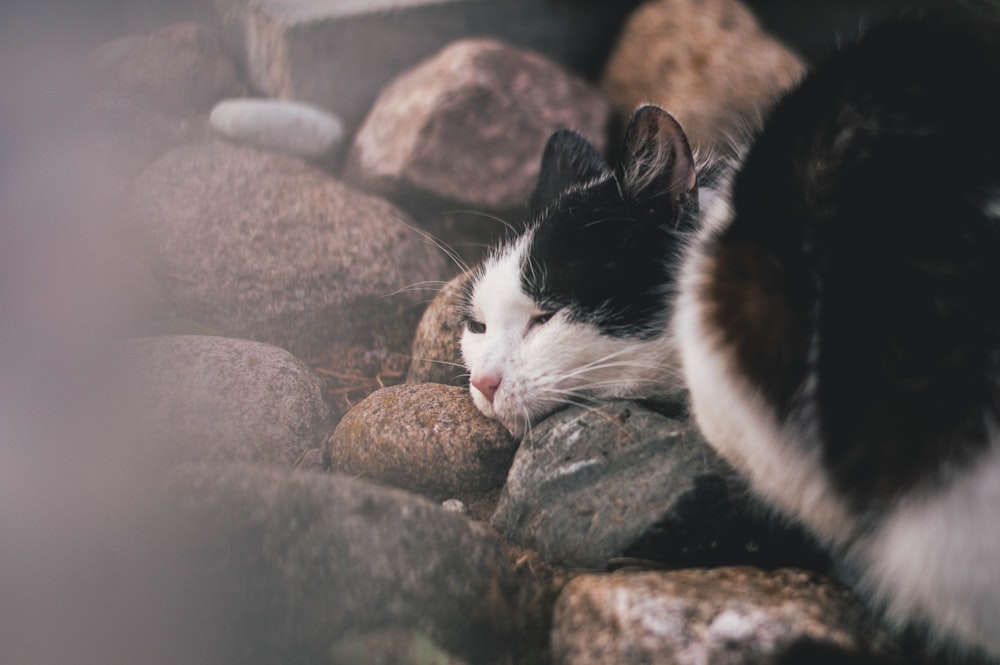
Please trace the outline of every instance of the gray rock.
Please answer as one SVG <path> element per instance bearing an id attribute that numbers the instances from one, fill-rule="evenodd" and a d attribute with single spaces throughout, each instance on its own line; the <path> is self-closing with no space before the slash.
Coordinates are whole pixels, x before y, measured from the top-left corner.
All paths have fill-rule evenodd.
<path id="1" fill-rule="evenodd" d="M 198 615 L 199 624 L 208 627 L 217 646 L 216 661 L 254 664 L 330 662 L 332 648 L 344 649 L 344 639 L 391 626 L 416 630 L 449 652 L 476 662 L 512 650 L 508 622 L 515 605 L 517 589 L 502 543 L 486 529 L 414 495 L 338 475 L 291 471 L 254 465 L 216 465 L 181 469 L 173 478 L 168 499 L 177 532 L 175 539 L 191 562 L 190 592 L 204 601 Z"/>
<path id="2" fill-rule="evenodd" d="M 454 43 L 397 78 L 382 92 L 354 139 L 347 166 L 348 178 L 370 190 L 398 199 L 429 199 L 477 209 L 508 210 L 525 204 L 536 183 L 544 145 L 553 131 L 560 128 L 577 129 L 601 150 L 610 109 L 602 94 L 539 55 L 485 39 L 470 39 Z"/>
<path id="3" fill-rule="evenodd" d="M 289 157 L 219 142 L 175 149 L 156 162 L 134 183 L 130 214 L 162 258 L 165 279 L 178 316 L 208 325 L 229 335 L 275 344 L 307 359 L 339 345 L 357 344 L 403 352 L 409 349 L 419 312 L 420 295 L 406 288 L 426 281 L 439 281 L 446 274 L 445 259 L 408 226 L 406 214 L 383 200 L 354 191 L 316 167 Z"/>
<path id="4" fill-rule="evenodd" d="M 436 383 L 451 385 L 468 386 L 468 376 L 461 353 L 461 338 L 464 327 L 460 307 L 464 287 L 469 278 L 463 273 L 446 284 L 426 309 L 417 328 L 411 352 L 412 359 L 406 378 L 407 384 Z"/>
<path id="5" fill-rule="evenodd" d="M 177 23 L 163 27 L 147 36 L 125 36 L 106 43 L 91 53 L 90 62 L 98 87 L 95 95 L 113 107 L 133 105 L 137 110 L 154 109 L 174 117 L 189 116 L 207 112 L 216 101 L 239 92 L 241 85 L 237 73 L 236 60 L 226 46 L 221 35 L 210 27 L 199 23 Z"/>
<path id="6" fill-rule="evenodd" d="M 341 146 L 344 135 L 342 123 L 337 117 L 312 105 L 291 101 L 242 98 L 224 100 L 215 105 L 209 119 L 212 129 L 226 138 L 238 143 L 313 160 L 320 160 L 331 157 Z"/>
<path id="7" fill-rule="evenodd" d="M 602 575 L 584 575 L 574 578 L 564 589 L 556 604 L 552 634 L 553 661 L 560 665 L 635 665 L 655 662 L 678 665 L 735 665 L 776 663 L 776 656 L 798 639 L 808 639 L 837 646 L 848 652 L 869 651 L 888 654 L 890 640 L 851 592 L 822 576 L 789 568 L 767 572 L 745 567 Z"/>
<path id="8" fill-rule="evenodd" d="M 320 448 L 333 427 L 331 412 L 324 398 L 324 383 L 307 366 L 286 351 L 269 345 L 244 340 L 194 335 L 140 338 L 129 342 L 127 348 L 130 366 L 135 373 L 137 419 L 157 442 L 166 447 L 166 455 L 182 460 L 247 461 L 276 463 L 291 467 L 312 450 Z"/>
<path id="9" fill-rule="evenodd" d="M 524 0 L 371 0 L 367 2 L 330 2 L 322 0 L 212 0 L 234 40 L 243 47 L 246 69 L 253 86 L 267 96 L 297 99 L 319 105 L 336 113 L 344 120 L 348 132 L 354 132 L 383 86 L 399 73 L 457 39 L 477 35 L 493 36 L 546 54 L 566 66 L 590 76 L 604 60 L 617 26 L 636 0 L 615 3 L 597 2 L 577 3 Z"/>
<path id="10" fill-rule="evenodd" d="M 696 150 L 726 152 L 746 137 L 748 129 L 755 127 L 777 96 L 798 81 L 805 69 L 804 63 L 793 53 L 762 30 L 751 12 L 738 0 L 651 0 L 632 12 L 603 73 L 602 86 L 622 118 L 628 118 L 637 105 L 651 102 L 661 105 L 678 118 Z"/>
<path id="11" fill-rule="evenodd" d="M 689 420 L 668 417 L 634 402 L 614 401 L 587 408 L 571 406 L 539 423 L 523 441 L 515 457 L 492 522 L 501 534 L 518 544 L 536 550 L 543 558 L 571 566 L 604 567 L 610 560 L 625 556 L 655 560 L 679 566 L 749 563 L 773 566 L 793 563 L 821 568 L 827 563 L 805 537 L 766 519 L 735 472 L 709 447 Z"/>
<path id="12" fill-rule="evenodd" d="M 342 473 L 361 476 L 420 493 L 441 500 L 452 497 L 465 498 L 498 489 L 503 483 L 516 447 L 508 432 L 497 422 L 486 418 L 476 409 L 466 389 L 433 384 L 392 386 L 375 392 L 344 416 L 332 437 L 329 453 L 332 468 Z"/>

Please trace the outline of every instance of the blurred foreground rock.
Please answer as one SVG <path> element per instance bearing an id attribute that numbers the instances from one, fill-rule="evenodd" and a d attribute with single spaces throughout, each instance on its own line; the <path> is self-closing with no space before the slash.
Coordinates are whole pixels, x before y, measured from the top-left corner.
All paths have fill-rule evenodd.
<path id="1" fill-rule="evenodd" d="M 193 335 L 138 338 L 127 345 L 131 365 L 135 373 L 138 422 L 164 450 L 167 456 L 179 459 L 236 462 L 269 462 L 291 467 L 310 449 L 318 449 L 333 427 L 331 412 L 324 398 L 324 384 L 306 365 L 286 351 L 269 345 L 237 339 Z"/>
<path id="2" fill-rule="evenodd" d="M 417 630 L 451 652 L 477 663 L 514 649 L 508 632 L 517 586 L 500 541 L 486 530 L 419 497 L 347 477 L 244 465 L 184 468 L 173 477 L 169 499 L 175 507 L 179 546 L 186 547 L 192 568 L 192 585 L 204 602 L 200 615 L 222 650 L 220 662 L 254 664 L 330 662 L 332 648 L 345 638 L 392 626 Z"/>

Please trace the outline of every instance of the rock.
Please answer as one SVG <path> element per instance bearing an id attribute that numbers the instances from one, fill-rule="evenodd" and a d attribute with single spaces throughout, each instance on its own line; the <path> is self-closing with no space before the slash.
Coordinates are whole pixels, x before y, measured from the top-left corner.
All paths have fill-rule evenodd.
<path id="1" fill-rule="evenodd" d="M 546 54 L 565 66 L 589 76 L 603 63 L 618 25 L 636 0 L 614 3 L 598 2 L 576 3 L 515 0 L 488 3 L 481 0 L 372 0 L 365 2 L 330 2 L 319 0 L 214 0 L 217 11 L 235 41 L 242 45 L 248 77 L 254 87 L 268 97 L 298 99 L 331 110 L 344 120 L 346 129 L 352 134 L 381 90 L 393 77 L 455 40 L 474 35 L 492 36 Z"/>
<path id="2" fill-rule="evenodd" d="M 517 544 L 535 550 L 545 559 L 575 567 L 602 568 L 613 558 L 633 556 L 665 562 L 677 566 L 755 563 L 766 564 L 804 561 L 821 568 L 826 562 L 800 533 L 786 531 L 766 520 L 733 470 L 714 453 L 689 420 L 669 417 L 634 402 L 614 401 L 589 407 L 570 407 L 538 423 L 519 447 L 492 522 L 500 533 Z"/>
<path id="3" fill-rule="evenodd" d="M 763 31 L 750 11 L 738 0 L 650 0 L 634 11 L 627 21 L 604 72 L 601 85 L 622 117 L 627 119 L 638 104 L 652 102 L 662 106 L 675 115 L 685 129 L 693 147 L 702 151 L 727 152 L 755 126 L 777 96 L 797 82 L 804 72 L 805 66 L 798 57 Z"/>
<path id="4" fill-rule="evenodd" d="M 517 445 L 499 423 L 483 416 L 475 407 L 466 389 L 432 384 L 395 386 L 377 391 L 346 414 L 335 431 L 329 450 L 332 469 L 342 473 L 366 477 L 377 481 L 417 492 L 439 500 L 474 496 L 501 487 Z"/>
<path id="5" fill-rule="evenodd" d="M 342 640 L 391 626 L 418 631 L 447 651 L 473 662 L 515 649 L 508 631 L 518 588 L 502 544 L 490 531 L 415 495 L 339 475 L 291 471 L 254 465 L 214 465 L 179 470 L 173 477 L 167 502 L 173 506 L 176 546 L 191 561 L 191 592 L 204 600 L 197 618 L 200 625 L 208 626 L 220 650 L 211 662 L 236 662 L 252 664 L 330 662 L 330 649 Z"/>
<path id="6" fill-rule="evenodd" d="M 746 567 L 602 575 L 589 574 L 575 577 L 564 589 L 556 603 L 552 634 L 553 662 L 562 665 L 669 663 L 678 665 L 776 663 L 776 657 L 798 639 L 808 639 L 837 646 L 856 654 L 860 651 L 888 652 L 889 640 L 861 604 L 849 591 L 822 576 L 789 568 L 768 572 Z"/>
<path id="7" fill-rule="evenodd" d="M 111 107 L 135 106 L 137 112 L 153 108 L 171 117 L 185 117 L 207 112 L 216 101 L 239 92 L 242 86 L 237 75 L 236 61 L 225 45 L 221 35 L 208 26 L 189 22 L 168 25 L 147 36 L 125 36 L 106 43 L 91 53 L 90 61 L 98 84 L 96 98 L 104 100 Z"/>
<path id="8" fill-rule="evenodd" d="M 210 124 L 213 130 L 226 138 L 238 143 L 313 160 L 320 160 L 331 157 L 342 144 L 344 133 L 342 123 L 337 117 L 317 107 L 299 102 L 261 99 L 229 99 L 217 103 L 210 114 Z"/>
<path id="9" fill-rule="evenodd" d="M 347 177 L 368 189 L 401 200 L 431 200 L 482 210 L 508 210 L 524 205 L 536 184 L 543 148 L 552 131 L 566 127 L 578 130 L 600 149 L 605 145 L 605 132 L 610 108 L 601 94 L 543 57 L 490 40 L 472 39 L 454 43 L 397 78 L 383 91 L 357 133 L 348 160 Z"/>
<path id="10" fill-rule="evenodd" d="M 383 200 L 359 193 L 300 160 L 219 142 L 175 149 L 150 166 L 134 185 L 130 215 L 162 257 L 167 285 L 179 317 L 200 322 L 234 336 L 272 343 L 306 359 L 335 347 L 356 343 L 400 351 L 408 350 L 419 311 L 419 295 L 407 290 L 407 286 L 440 279 L 447 273 L 443 257 L 407 226 L 407 215 Z"/>
<path id="11" fill-rule="evenodd" d="M 127 348 L 131 367 L 136 373 L 135 387 L 139 421 L 157 442 L 169 448 L 169 455 L 183 460 L 246 461 L 274 463 L 292 467 L 311 450 L 320 448 L 333 427 L 330 409 L 324 399 L 324 383 L 307 366 L 286 351 L 269 345 L 237 339 L 191 335 L 141 338 L 129 342 Z"/>
<path id="12" fill-rule="evenodd" d="M 240 93 L 243 85 L 238 76 L 236 62 L 219 33 L 205 25 L 187 22 L 168 25 L 146 36 L 124 36 L 105 43 L 92 52 L 84 66 L 84 115 L 89 131 L 140 166 L 124 173 L 129 180 L 150 162 L 172 147 L 200 140 L 208 134 L 206 114 L 217 100 Z"/>
<path id="13" fill-rule="evenodd" d="M 442 508 L 447 511 L 460 514 L 464 514 L 467 512 L 467 508 L 463 502 L 457 499 L 452 498 L 446 500 L 441 503 Z"/>
<path id="14" fill-rule="evenodd" d="M 412 359 L 406 378 L 407 384 L 436 383 L 451 385 L 467 386 L 469 381 L 460 347 L 464 324 L 460 308 L 464 287 L 468 280 L 467 274 L 463 273 L 446 284 L 426 309 L 417 328 L 411 352 Z"/>

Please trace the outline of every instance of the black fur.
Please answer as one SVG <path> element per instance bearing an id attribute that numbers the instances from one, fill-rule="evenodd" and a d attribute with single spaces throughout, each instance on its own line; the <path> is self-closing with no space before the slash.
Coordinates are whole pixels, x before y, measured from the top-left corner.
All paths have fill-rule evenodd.
<path id="1" fill-rule="evenodd" d="M 1000 419 L 1000 396 L 996 379 L 1000 362 L 1000 220 L 983 212 L 988 203 L 1000 201 L 1000 27 L 995 22 L 959 23 L 916 19 L 879 26 L 825 63 L 774 109 L 733 184 L 734 221 L 716 240 L 717 269 L 709 293 L 718 327 L 726 331 L 744 372 L 782 416 L 795 420 L 806 406 L 815 405 L 825 461 L 837 486 L 861 509 L 923 484 L 939 482 L 949 470 L 972 463 L 987 443 L 986 418 Z M 809 376 L 815 378 L 815 394 L 802 392 Z"/>
<path id="2" fill-rule="evenodd" d="M 696 180 L 693 160 L 683 132 L 671 116 L 658 107 L 646 106 L 635 113 L 626 138 L 625 157 L 617 172 L 612 172 L 585 138 L 564 130 L 553 135 L 545 151 L 539 185 L 533 200 L 537 215 L 527 260 L 521 271 L 524 290 L 549 311 L 566 310 L 572 320 L 591 322 L 606 335 L 644 339 L 660 335 L 670 316 L 669 297 L 673 285 L 681 235 L 688 231 L 697 210 Z"/>

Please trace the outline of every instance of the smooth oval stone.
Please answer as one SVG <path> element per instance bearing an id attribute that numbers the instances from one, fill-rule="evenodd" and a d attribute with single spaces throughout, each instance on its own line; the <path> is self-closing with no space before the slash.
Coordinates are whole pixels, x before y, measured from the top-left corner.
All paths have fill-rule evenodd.
<path id="1" fill-rule="evenodd" d="M 329 155 L 342 145 L 344 130 L 340 119 L 327 111 L 305 103 L 283 100 L 257 99 L 227 99 L 216 104 L 210 115 L 210 125 L 212 129 L 229 140 L 267 150 L 289 154 L 308 159 L 318 159 Z"/>

